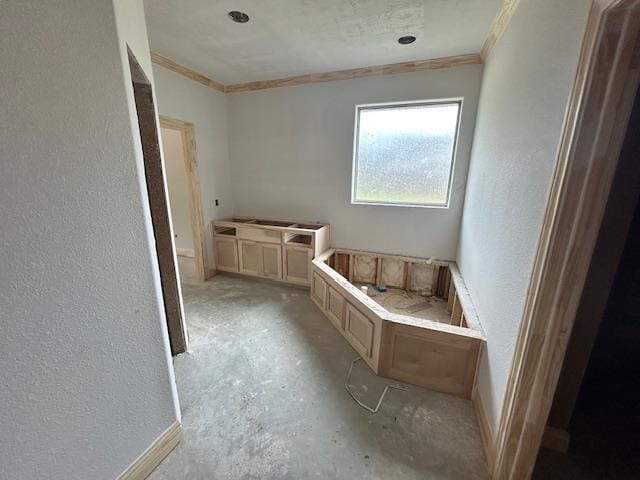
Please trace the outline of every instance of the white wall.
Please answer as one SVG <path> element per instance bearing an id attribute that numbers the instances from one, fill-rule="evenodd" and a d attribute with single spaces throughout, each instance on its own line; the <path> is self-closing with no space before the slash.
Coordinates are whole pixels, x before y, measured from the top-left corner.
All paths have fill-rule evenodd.
<path id="1" fill-rule="evenodd" d="M 125 41 L 130 41 L 138 59 L 149 58 L 143 19 L 140 25 L 142 2 L 122 1 L 118 11 L 135 35 L 130 37 L 126 27 L 117 32 L 113 3 L 96 0 L 45 2 L 11 0 L 3 3 L 0 27 L 2 34 L 0 85 L 2 160 L 0 164 L 0 266 L 0 366 L 1 477 L 12 479 L 114 479 L 178 417 L 177 405 L 150 220 L 144 187 L 142 158 L 126 58 Z"/>
<path id="2" fill-rule="evenodd" d="M 373 77 L 252 92 L 229 94 L 230 148 L 235 213 L 305 221 L 323 221 L 332 224 L 332 246 L 449 259 L 455 257 L 462 211 L 463 199 L 482 70 L 480 64 L 455 68 L 389 76 Z M 465 97 L 450 209 L 442 209 L 357 205 L 350 204 L 355 108 L 356 104 L 461 97 Z"/>
<path id="3" fill-rule="evenodd" d="M 495 431 L 501 410 L 528 286 L 552 177 L 568 98 L 575 73 L 581 40 L 585 27 L 589 0 L 522 0 L 504 35 L 497 43 L 485 65 L 462 226 L 458 262 L 488 338 L 487 347 L 479 372 L 479 392 Z"/>
<path id="4" fill-rule="evenodd" d="M 185 168 L 185 159 L 181 132 L 176 130 L 161 128 L 163 157 L 165 162 L 166 176 L 170 201 L 170 211 L 176 248 L 194 251 L 190 211 L 190 188 Z"/>
<path id="5" fill-rule="evenodd" d="M 234 211 L 232 199 L 228 144 L 227 109 L 227 99 L 225 94 L 190 80 L 158 65 L 153 65 L 155 85 L 159 114 L 193 123 L 195 128 L 198 168 L 201 185 L 204 218 L 208 252 L 209 266 L 214 268 L 213 242 L 209 223 L 215 219 L 233 215 Z M 215 206 L 215 199 L 219 199 L 219 207 Z"/>

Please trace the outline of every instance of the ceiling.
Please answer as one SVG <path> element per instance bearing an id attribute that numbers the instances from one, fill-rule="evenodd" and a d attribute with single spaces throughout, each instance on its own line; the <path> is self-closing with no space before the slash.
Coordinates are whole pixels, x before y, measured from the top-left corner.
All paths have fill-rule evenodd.
<path id="1" fill-rule="evenodd" d="M 234 84 L 292 76 L 474 53 L 479 53 L 503 0 L 214 0 L 144 0 L 151 49 L 185 66 L 225 84 Z M 247 12 L 251 20 L 245 24 L 234 23 L 226 15 L 231 9 Z M 401 46 L 396 40 L 402 35 L 413 35 L 418 38 L 413 44 Z"/>

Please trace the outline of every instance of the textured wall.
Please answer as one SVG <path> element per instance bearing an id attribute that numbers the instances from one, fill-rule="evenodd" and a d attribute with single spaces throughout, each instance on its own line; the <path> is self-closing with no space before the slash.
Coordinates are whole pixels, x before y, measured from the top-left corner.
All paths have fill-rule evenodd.
<path id="1" fill-rule="evenodd" d="M 373 77 L 244 93 L 229 94 L 230 148 L 235 214 L 264 216 L 299 220 L 319 220 L 332 223 L 332 246 L 420 256 L 434 256 L 445 259 L 455 258 L 482 68 L 479 64 L 449 69 L 390 76 Z M 355 108 L 357 104 L 444 98 L 465 97 L 450 208 L 444 209 L 364 205 L 350 204 Z"/>
<path id="2" fill-rule="evenodd" d="M 160 114 L 193 123 L 195 128 L 198 167 L 201 184 L 205 231 L 207 239 L 208 257 L 210 267 L 214 267 L 213 243 L 210 222 L 215 219 L 232 215 L 234 211 L 232 202 L 228 144 L 227 113 L 227 99 L 225 95 L 188 79 L 162 67 L 154 65 L 154 78 L 158 103 L 158 110 Z M 215 199 L 219 199 L 219 207 L 215 206 Z"/>
<path id="3" fill-rule="evenodd" d="M 482 360 L 479 375 L 479 391 L 494 429 L 498 421 L 523 311 L 524 303 L 549 191 L 567 102 L 576 69 L 580 43 L 585 26 L 589 1 L 583 0 L 522 0 L 503 37 L 499 40 L 485 65 L 465 203 L 458 259 L 458 263 L 487 334 L 487 351 Z"/>
<path id="4" fill-rule="evenodd" d="M 143 185 L 141 152 L 133 112 L 130 78 L 125 70 L 127 35 L 117 37 L 113 3 L 95 0 L 48 2 L 3 1 L 0 28 L 2 35 L 0 86 L 2 160 L 0 164 L 0 246 L 0 328 L 0 426 L 0 477 L 10 479 L 114 479 L 176 419 L 178 413 L 160 295 L 149 215 Z M 142 3 L 127 1 L 121 12 L 127 12 L 127 22 L 141 18 Z M 143 22 L 133 48 L 141 59 L 145 54 Z"/>

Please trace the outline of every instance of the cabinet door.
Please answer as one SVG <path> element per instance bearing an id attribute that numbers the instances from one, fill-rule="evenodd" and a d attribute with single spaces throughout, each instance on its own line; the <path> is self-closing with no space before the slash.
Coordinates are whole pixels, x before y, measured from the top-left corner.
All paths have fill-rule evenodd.
<path id="1" fill-rule="evenodd" d="M 370 319 L 355 308 L 351 304 L 347 303 L 346 312 L 345 331 L 346 337 L 357 352 L 364 357 L 370 359 L 373 354 L 373 345 L 375 330 L 375 323 Z"/>
<path id="2" fill-rule="evenodd" d="M 251 275 L 260 276 L 262 275 L 262 244 L 255 242 L 242 240 L 238 240 L 239 260 L 239 269 L 240 273 Z"/>
<path id="3" fill-rule="evenodd" d="M 327 283 L 318 273 L 314 271 L 312 275 L 311 296 L 312 299 L 324 312 L 326 308 Z"/>
<path id="4" fill-rule="evenodd" d="M 340 331 L 344 331 L 344 321 L 346 300 L 335 290 L 329 286 L 328 291 L 326 314 L 332 322 Z"/>
<path id="5" fill-rule="evenodd" d="M 285 260 L 284 264 L 285 272 L 285 278 L 288 282 L 306 285 L 310 285 L 310 276 L 312 252 L 310 248 L 294 246 L 285 246 Z"/>
<path id="6" fill-rule="evenodd" d="M 267 278 L 282 279 L 282 249 L 281 245 L 264 244 L 260 244 L 262 261 L 262 275 Z"/>
<path id="7" fill-rule="evenodd" d="M 238 248 L 236 239 L 231 238 L 215 237 L 216 270 L 234 272 L 238 272 Z"/>

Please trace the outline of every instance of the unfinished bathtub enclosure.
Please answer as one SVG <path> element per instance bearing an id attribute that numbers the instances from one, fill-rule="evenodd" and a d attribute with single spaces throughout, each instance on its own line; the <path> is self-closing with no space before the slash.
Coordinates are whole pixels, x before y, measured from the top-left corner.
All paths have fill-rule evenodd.
<path id="1" fill-rule="evenodd" d="M 311 298 L 372 370 L 379 375 L 469 399 L 474 386 L 479 355 L 485 337 L 469 295 L 455 263 L 446 261 L 342 249 L 329 248 L 330 226 L 326 224 L 264 219 L 253 217 L 232 217 L 212 222 L 218 271 L 247 275 L 310 288 Z"/>

